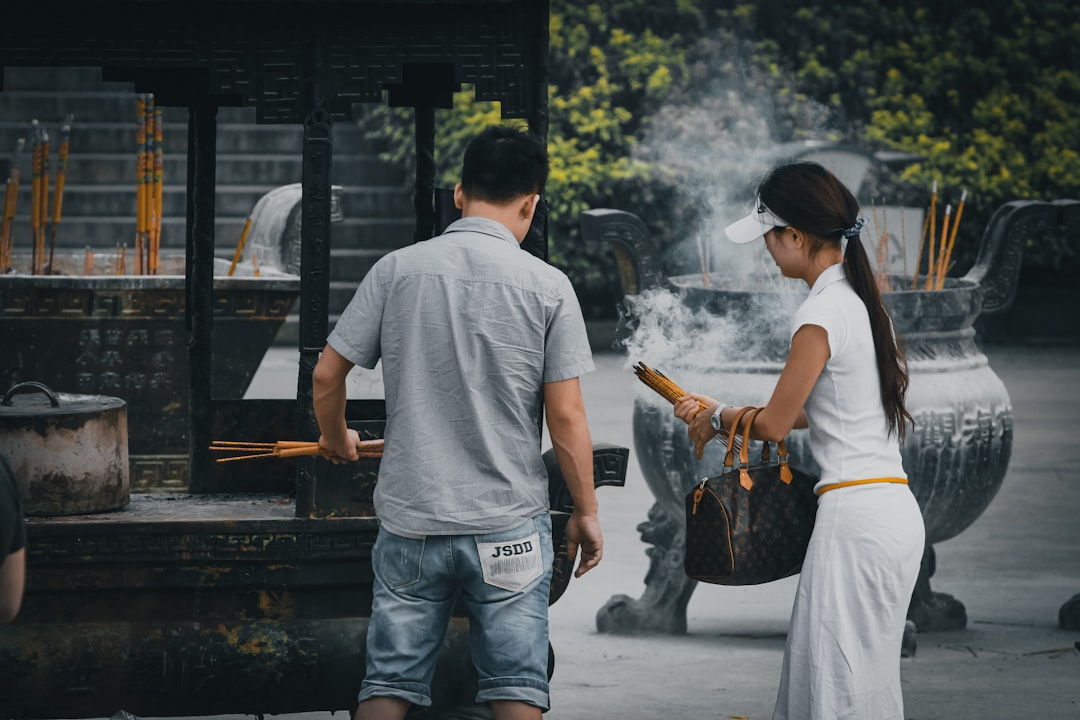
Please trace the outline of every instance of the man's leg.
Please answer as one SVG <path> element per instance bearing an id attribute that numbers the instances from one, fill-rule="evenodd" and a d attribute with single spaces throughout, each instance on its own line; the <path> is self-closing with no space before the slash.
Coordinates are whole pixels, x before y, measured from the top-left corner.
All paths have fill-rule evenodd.
<path id="1" fill-rule="evenodd" d="M 399 698 L 382 696 L 372 698 L 362 702 L 358 705 L 355 715 L 355 720 L 403 720 L 412 703 Z"/>
<path id="2" fill-rule="evenodd" d="M 438 537 L 424 539 L 399 537 L 381 528 L 371 555 L 374 579 L 372 610 L 366 637 L 366 672 L 360 688 L 356 720 L 401 720 L 412 705 L 427 706 L 431 704 L 431 682 L 454 600 L 454 584 L 447 560 L 449 541 Z M 448 549 L 438 550 L 439 544 Z"/>
<path id="3" fill-rule="evenodd" d="M 549 706 L 548 665 L 548 604 L 552 562 L 551 527 L 549 515 L 543 514 L 511 530 L 482 535 L 455 537 L 454 558 L 462 585 L 462 598 L 470 612 L 470 644 L 473 662 L 479 677 L 477 702 L 489 702 L 499 720 L 536 719 Z"/>
<path id="4" fill-rule="evenodd" d="M 530 704 L 518 701 L 502 700 L 491 700 L 490 704 L 493 710 L 496 720 L 540 720 L 542 716 L 542 712 L 540 708 Z M 374 718 L 365 718 L 361 720 L 374 720 Z"/>

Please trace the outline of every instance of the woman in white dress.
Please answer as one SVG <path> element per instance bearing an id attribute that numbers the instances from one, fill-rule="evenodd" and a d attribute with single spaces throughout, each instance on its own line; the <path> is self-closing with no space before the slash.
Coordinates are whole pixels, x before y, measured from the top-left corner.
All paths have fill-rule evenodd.
<path id="1" fill-rule="evenodd" d="M 920 510 L 908 487 L 899 447 L 911 418 L 904 404 L 909 375 L 859 234 L 863 223 L 855 197 L 832 173 L 816 163 L 799 162 L 776 167 L 762 180 L 752 212 L 725 229 L 731 241 L 744 244 L 761 238 L 783 275 L 804 280 L 811 292 L 793 317 L 789 355 L 771 397 L 753 422 L 751 438 L 779 442 L 794 428 L 809 428 L 810 448 L 821 470 L 815 526 L 800 577 L 785 650 L 774 720 L 904 720 L 899 665 L 907 610 L 923 552 L 924 528 Z M 729 429 L 739 410 L 704 395 L 690 394 L 676 403 L 675 414 L 686 422 L 698 456 L 719 430 Z"/>

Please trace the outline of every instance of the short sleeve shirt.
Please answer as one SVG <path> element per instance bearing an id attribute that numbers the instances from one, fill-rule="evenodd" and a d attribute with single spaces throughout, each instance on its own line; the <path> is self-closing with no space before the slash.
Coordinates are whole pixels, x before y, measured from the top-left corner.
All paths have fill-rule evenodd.
<path id="1" fill-rule="evenodd" d="M 372 369 L 381 358 L 387 413 L 384 450 L 374 497 L 377 516 L 388 531 L 407 536 L 486 533 L 509 529 L 548 509 L 547 478 L 540 451 L 539 414 L 544 384 L 575 378 L 595 369 L 578 301 L 566 274 L 523 250 L 507 228 L 490 219 L 467 217 L 452 223 L 443 235 L 387 254 L 370 269 L 327 340 L 329 345 L 349 362 Z"/>
<path id="2" fill-rule="evenodd" d="M 0 456 L 0 562 L 7 556 L 22 549 L 26 543 L 25 528 L 18 488 L 13 473 L 5 460 Z"/>
<path id="3" fill-rule="evenodd" d="M 819 275 L 807 298 L 796 312 L 792 325 L 792 338 L 803 325 L 818 325 L 827 331 L 830 356 L 809 397 L 805 407 L 809 428 L 811 450 L 821 470 L 819 487 L 836 482 L 884 477 L 906 478 L 896 435 L 890 435 L 881 395 L 873 338 L 867 309 L 846 278 L 842 263 L 829 267 Z"/>

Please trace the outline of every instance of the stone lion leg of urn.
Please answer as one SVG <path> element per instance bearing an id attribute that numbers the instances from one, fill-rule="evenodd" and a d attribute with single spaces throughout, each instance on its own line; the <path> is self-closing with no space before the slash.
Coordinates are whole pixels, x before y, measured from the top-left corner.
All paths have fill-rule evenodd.
<path id="1" fill-rule="evenodd" d="M 685 575 L 684 564 L 686 538 L 684 510 L 685 495 L 703 474 L 714 474 L 697 462 L 683 422 L 674 417 L 670 405 L 656 398 L 645 396 L 635 400 L 633 426 L 635 451 L 645 482 L 655 499 L 646 519 L 636 527 L 642 540 L 647 546 L 648 568 L 644 581 L 646 588 L 640 598 L 635 599 L 624 594 L 615 595 L 598 611 L 596 620 L 598 632 L 627 634 L 648 633 L 683 634 L 687 632 L 687 604 L 698 583 Z"/>
<path id="2" fill-rule="evenodd" d="M 618 634 L 654 633 L 687 634 L 687 606 L 697 582 L 688 578 L 684 572 L 685 526 L 668 515 L 658 503 L 650 508 L 647 520 L 637 526 L 643 542 L 652 546 L 645 551 L 650 563 L 645 579 L 646 589 L 640 598 L 636 599 L 624 594 L 613 595 L 598 612 L 596 618 L 598 632 Z"/>
<path id="3" fill-rule="evenodd" d="M 962 630 L 966 627 L 967 619 L 966 610 L 963 604 L 951 595 L 932 591 L 929 580 L 936 570 L 936 559 L 933 545 L 926 543 L 920 570 L 907 615 L 908 620 L 912 621 L 919 632 Z"/>

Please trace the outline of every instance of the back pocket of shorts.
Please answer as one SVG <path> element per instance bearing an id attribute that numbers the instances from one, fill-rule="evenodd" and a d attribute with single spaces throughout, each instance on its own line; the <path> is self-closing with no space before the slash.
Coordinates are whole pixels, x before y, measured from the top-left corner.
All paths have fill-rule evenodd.
<path id="1" fill-rule="evenodd" d="M 507 540 L 488 542 L 475 541 L 484 579 L 487 584 L 513 592 L 519 592 L 544 574 L 545 568 L 543 554 L 539 533 L 535 531 L 528 536 Z"/>
<path id="2" fill-rule="evenodd" d="M 379 535 L 374 548 L 375 571 L 379 574 L 385 584 L 392 589 L 397 589 L 419 581 L 421 575 L 421 567 L 425 543 L 425 539 L 406 538 L 383 531 Z"/>

